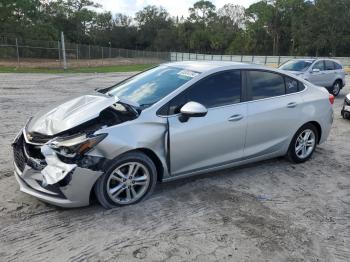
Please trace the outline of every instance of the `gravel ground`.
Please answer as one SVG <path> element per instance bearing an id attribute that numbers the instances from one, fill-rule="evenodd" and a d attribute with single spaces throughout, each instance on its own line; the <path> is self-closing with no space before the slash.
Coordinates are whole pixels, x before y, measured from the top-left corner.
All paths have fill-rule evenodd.
<path id="1" fill-rule="evenodd" d="M 48 205 L 20 192 L 12 172 L 11 140 L 24 124 L 27 118 L 47 105 L 90 90 L 96 87 L 106 87 L 130 74 L 79 74 L 69 75 L 33 74 L 0 74 L 0 261 L 138 261 L 142 258 L 146 261 L 335 261 L 350 261 L 350 121 L 340 118 L 340 108 L 345 94 L 350 92 L 349 85 L 335 101 L 335 122 L 328 141 L 318 147 L 311 161 L 296 166 L 281 158 L 165 184 L 158 185 L 153 197 L 137 205 L 106 211 L 95 203 L 88 207 L 75 209 L 63 209 Z"/>

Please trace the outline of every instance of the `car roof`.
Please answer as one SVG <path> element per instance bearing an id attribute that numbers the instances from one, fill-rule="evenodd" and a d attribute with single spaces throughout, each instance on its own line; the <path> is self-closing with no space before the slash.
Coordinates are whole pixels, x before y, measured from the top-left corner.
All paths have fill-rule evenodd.
<path id="1" fill-rule="evenodd" d="M 337 60 L 332 58 L 327 58 L 323 57 L 321 58 L 299 58 L 288 60 L 291 61 L 306 61 L 313 62 L 321 60 L 327 60 L 339 63 L 341 62 Z"/>
<path id="2" fill-rule="evenodd" d="M 260 65 L 243 63 L 238 62 L 220 61 L 181 61 L 179 62 L 173 62 L 164 64 L 164 65 L 169 66 L 171 66 L 202 73 L 215 69 L 223 69 L 229 67 L 232 69 L 239 69 L 248 68 L 252 69 L 259 68 L 264 68 L 264 67 Z"/>
<path id="3" fill-rule="evenodd" d="M 290 61 L 306 61 L 313 62 L 317 60 L 318 60 L 320 59 L 312 58 L 299 58 L 295 59 L 288 60 Z"/>

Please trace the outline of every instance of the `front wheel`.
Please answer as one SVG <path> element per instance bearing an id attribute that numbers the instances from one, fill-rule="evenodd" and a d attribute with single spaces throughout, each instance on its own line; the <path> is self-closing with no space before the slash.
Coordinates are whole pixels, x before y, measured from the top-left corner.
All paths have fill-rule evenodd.
<path id="1" fill-rule="evenodd" d="M 156 184 L 157 178 L 157 173 L 156 168 L 152 160 L 144 154 L 140 152 L 134 151 L 125 154 L 118 158 L 98 180 L 95 186 L 95 194 L 100 204 L 107 209 L 108 209 L 118 206 L 123 206 L 137 203 L 144 199 L 151 194 Z"/>
<path id="2" fill-rule="evenodd" d="M 292 162 L 297 163 L 302 163 L 306 161 L 311 158 L 312 155 L 315 150 L 318 139 L 318 134 L 317 130 L 314 125 L 310 124 L 306 124 L 299 129 L 294 136 L 289 147 L 288 153 L 288 157 Z"/>

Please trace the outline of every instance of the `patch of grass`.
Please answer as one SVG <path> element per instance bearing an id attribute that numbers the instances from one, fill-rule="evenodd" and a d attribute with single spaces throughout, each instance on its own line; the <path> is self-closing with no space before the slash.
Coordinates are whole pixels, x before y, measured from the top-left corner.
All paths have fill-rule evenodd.
<path id="1" fill-rule="evenodd" d="M 125 65 L 111 66 L 91 67 L 77 68 L 73 68 L 65 70 L 61 69 L 36 68 L 27 68 L 5 67 L 0 67 L 0 73 L 51 73 L 55 74 L 60 73 L 98 73 L 121 72 L 127 72 L 142 71 L 150 68 L 156 65 L 152 64 L 136 64 L 134 65 Z"/>

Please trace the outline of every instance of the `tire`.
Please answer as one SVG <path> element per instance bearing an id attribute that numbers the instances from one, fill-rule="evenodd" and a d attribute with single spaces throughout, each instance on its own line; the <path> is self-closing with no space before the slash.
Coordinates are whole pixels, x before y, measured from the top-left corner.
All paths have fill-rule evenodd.
<path id="1" fill-rule="evenodd" d="M 333 85 L 332 87 L 332 91 L 331 92 L 334 96 L 338 96 L 342 87 L 340 86 L 342 86 L 342 82 L 340 80 L 336 80 Z"/>
<path id="2" fill-rule="evenodd" d="M 157 180 L 157 173 L 155 165 L 151 159 L 146 155 L 138 151 L 134 151 L 123 154 L 119 157 L 108 167 L 106 171 L 97 181 L 94 187 L 95 194 L 98 201 L 104 208 L 109 209 L 120 206 L 135 204 L 147 198 L 154 190 Z"/>
<path id="3" fill-rule="evenodd" d="M 341 110 L 341 115 L 343 119 L 346 119 L 344 110 Z"/>
<path id="4" fill-rule="evenodd" d="M 317 129 L 313 124 L 309 123 L 307 123 L 298 130 L 294 136 L 290 144 L 288 151 L 287 156 L 290 161 L 294 163 L 302 163 L 310 159 L 316 148 L 319 134 L 318 133 Z M 306 135 L 309 131 L 311 132 L 308 138 L 307 142 L 306 142 L 299 137 L 302 137 Z M 311 147 L 311 140 L 315 140 L 314 141 Z M 302 145 L 306 145 L 305 148 L 305 152 L 304 150 Z M 300 147 L 301 145 L 302 149 L 300 151 Z"/>

